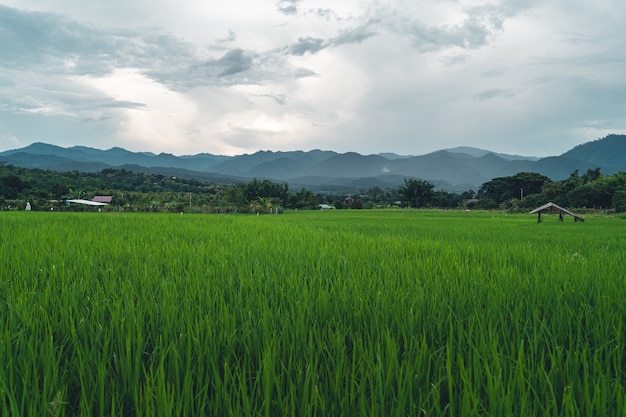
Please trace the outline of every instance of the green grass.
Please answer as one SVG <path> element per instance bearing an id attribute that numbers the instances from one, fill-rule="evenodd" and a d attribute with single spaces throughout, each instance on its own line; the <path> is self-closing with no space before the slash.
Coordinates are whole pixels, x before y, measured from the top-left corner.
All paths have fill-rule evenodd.
<path id="1" fill-rule="evenodd" d="M 625 415 L 626 355 L 624 347 L 624 323 L 626 316 L 626 221 L 613 217 L 588 218 L 584 224 L 544 215 L 540 225 L 534 216 L 484 212 L 396 211 L 302 212 L 262 216 L 95 213 L 0 213 L 0 415 L 59 416 L 176 416 L 180 415 L 243 416 L 384 416 Z"/>

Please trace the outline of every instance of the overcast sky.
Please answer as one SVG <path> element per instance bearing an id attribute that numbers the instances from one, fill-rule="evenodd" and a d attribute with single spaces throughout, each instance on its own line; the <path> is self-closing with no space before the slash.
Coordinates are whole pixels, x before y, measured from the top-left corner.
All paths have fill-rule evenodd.
<path id="1" fill-rule="evenodd" d="M 118 146 L 134 151 L 169 152 L 177 155 L 202 153 L 233 155 L 264 150 L 304 150 L 319 149 L 366 154 L 385 152 L 415 155 L 457 146 L 472 146 L 505 153 L 539 156 L 558 155 L 579 144 L 615 133 L 626 134 L 626 3 L 621 0 L 387 0 L 383 1 L 313 0 L 0 0 L 0 151 L 24 147 L 35 141 L 65 146 L 81 145 L 104 149 Z"/>

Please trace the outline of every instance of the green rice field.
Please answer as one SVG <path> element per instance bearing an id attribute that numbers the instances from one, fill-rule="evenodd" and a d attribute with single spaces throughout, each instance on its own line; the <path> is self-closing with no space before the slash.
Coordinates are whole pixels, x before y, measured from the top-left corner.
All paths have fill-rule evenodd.
<path id="1" fill-rule="evenodd" d="M 615 216 L 589 216 L 583 224 L 545 214 L 539 224 L 535 215 L 494 212 L 357 210 L 343 211 L 288 212 L 280 215 L 221 215 L 179 214 L 0 212 L 0 416 L 603 416 L 626 416 L 626 220 Z"/>

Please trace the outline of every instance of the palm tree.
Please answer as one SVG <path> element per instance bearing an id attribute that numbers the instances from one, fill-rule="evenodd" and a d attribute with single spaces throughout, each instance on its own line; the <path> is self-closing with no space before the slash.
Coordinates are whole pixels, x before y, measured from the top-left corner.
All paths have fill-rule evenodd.
<path id="1" fill-rule="evenodd" d="M 398 194 L 402 202 L 414 208 L 425 207 L 431 200 L 434 194 L 434 185 L 429 181 L 413 179 L 405 179 L 403 185 L 398 186 Z"/>
<path id="2" fill-rule="evenodd" d="M 272 199 L 270 198 L 262 197 L 258 197 L 256 201 L 257 203 L 261 208 L 271 212 L 272 206 Z"/>

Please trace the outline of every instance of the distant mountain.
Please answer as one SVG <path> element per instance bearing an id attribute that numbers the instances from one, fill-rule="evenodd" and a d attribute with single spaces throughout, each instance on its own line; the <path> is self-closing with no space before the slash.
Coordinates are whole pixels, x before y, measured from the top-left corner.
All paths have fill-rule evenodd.
<path id="1" fill-rule="evenodd" d="M 598 140 L 579 145 L 561 155 L 562 158 L 585 162 L 596 167 L 601 167 L 603 173 L 614 172 L 625 169 L 626 153 L 626 136 L 613 134 Z"/>
<path id="2" fill-rule="evenodd" d="M 117 147 L 106 150 L 102 150 L 81 146 L 65 148 L 43 143 L 34 143 L 24 148 L 0 153 L 0 159 L 17 166 L 26 166 L 11 162 L 11 155 L 25 154 L 32 158 L 32 168 L 37 168 L 57 170 L 75 170 L 91 172 L 98 171 L 104 168 L 118 166 L 126 164 L 150 167 L 171 167 L 202 171 L 206 171 L 212 166 L 221 162 L 229 157 L 204 154 L 177 157 L 167 153 L 155 154 L 147 152 L 136 153 Z M 72 164 L 74 168 L 66 169 L 65 164 Z"/>
<path id="3" fill-rule="evenodd" d="M 457 192 L 474 189 L 495 177 L 510 176 L 522 171 L 538 172 L 554 180 L 563 180 L 576 170 L 582 173 L 589 169 L 601 168 L 601 172 L 609 174 L 626 169 L 626 135 L 610 135 L 604 138 L 580 145 L 561 155 L 542 158 L 502 154 L 471 147 L 458 147 L 416 156 L 405 156 L 389 153 L 374 155 L 362 155 L 353 152 L 343 153 L 322 150 L 281 152 L 264 151 L 236 156 L 226 156 L 204 153 L 195 155 L 177 156 L 165 153 L 133 152 L 120 148 L 102 150 L 81 146 L 65 148 L 43 143 L 34 143 L 24 148 L 0 152 L 0 163 L 24 167 L 66 171 L 96 172 L 106 168 L 118 167 L 139 172 L 149 172 L 222 183 L 246 182 L 254 178 L 286 182 L 293 188 L 305 187 L 314 191 L 332 191 L 353 192 L 370 187 L 393 188 L 401 184 L 404 178 L 419 178 L 429 180 L 439 189 Z"/>
<path id="4" fill-rule="evenodd" d="M 463 153 L 472 156 L 477 157 L 481 157 L 485 155 L 490 153 L 495 155 L 503 159 L 508 160 L 530 160 L 534 161 L 542 159 L 538 157 L 513 155 L 501 153 L 497 153 L 482 149 L 471 147 L 457 147 L 453 148 L 446 149 L 446 151 L 454 153 Z"/>

